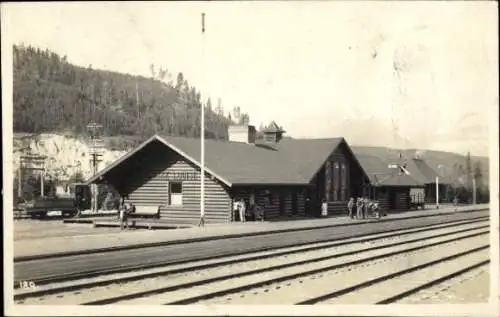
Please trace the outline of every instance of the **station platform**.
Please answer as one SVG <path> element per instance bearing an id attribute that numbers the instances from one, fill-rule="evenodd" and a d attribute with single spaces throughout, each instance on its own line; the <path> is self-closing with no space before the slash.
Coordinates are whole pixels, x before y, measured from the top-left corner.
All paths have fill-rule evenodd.
<path id="1" fill-rule="evenodd" d="M 267 234 L 277 232 L 295 231 L 303 229 L 308 229 L 352 225 L 358 223 L 385 221 L 390 221 L 462 212 L 466 212 L 489 209 L 489 204 L 470 206 L 460 206 L 456 212 L 452 206 L 444 206 L 439 209 L 429 209 L 390 214 L 380 219 L 368 218 L 363 220 L 351 219 L 347 216 L 339 216 L 288 221 L 258 222 L 239 222 L 220 224 L 207 224 L 203 227 L 181 225 L 169 224 L 172 230 L 155 230 L 154 226 L 150 226 L 152 230 L 128 230 L 80 235 L 62 237 L 47 237 L 36 239 L 14 241 L 14 260 L 42 258 L 60 255 L 73 255 L 90 253 L 107 250 L 115 250 L 136 248 L 167 244 L 173 244 L 220 239 L 224 238 L 251 235 Z M 147 225 L 155 220 L 140 220 Z M 106 220 L 113 222 L 118 220 Z M 67 225 L 61 223 L 61 227 Z"/>

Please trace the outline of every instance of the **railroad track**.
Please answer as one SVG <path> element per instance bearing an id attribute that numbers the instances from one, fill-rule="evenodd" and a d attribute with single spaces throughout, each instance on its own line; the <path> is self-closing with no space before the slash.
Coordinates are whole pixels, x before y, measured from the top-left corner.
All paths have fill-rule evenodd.
<path id="1" fill-rule="evenodd" d="M 132 272 L 113 274 L 63 282 L 57 281 L 39 286 L 34 290 L 17 289 L 13 298 L 17 303 L 98 305 L 109 304 L 185 304 L 218 302 L 223 298 L 222 302 L 226 303 L 226 297 L 248 301 L 249 296 L 261 302 L 261 297 L 269 293 L 272 284 L 274 292 L 303 284 L 304 280 L 312 280 L 320 281 L 333 272 L 349 272 L 355 267 L 364 266 L 374 263 L 396 262 L 410 255 L 435 253 L 437 248 L 442 249 L 444 253 L 454 250 L 451 254 L 432 259 L 432 264 L 420 263 L 418 267 L 407 265 L 396 275 L 385 274 L 369 284 L 364 284 L 346 285 L 343 290 L 327 291 L 320 287 L 312 288 L 316 290 L 322 290 L 321 294 L 304 299 L 291 300 L 291 304 L 312 303 L 320 303 L 350 292 L 355 289 L 362 289 L 375 284 L 390 280 L 441 263 L 448 263 L 454 259 L 483 252 L 489 247 L 486 238 L 489 226 L 487 219 L 475 219 L 418 228 L 398 230 L 390 233 L 374 234 L 361 237 L 263 251 L 167 265 L 151 269 Z M 473 247 L 464 250 L 464 243 Z M 257 295 L 252 293 L 262 288 L 262 292 L 257 291 Z"/>
<path id="2" fill-rule="evenodd" d="M 189 243 L 178 243 L 163 246 L 150 246 L 137 249 L 116 250 L 109 252 L 62 256 L 55 258 L 47 258 L 18 261 L 14 263 L 14 287 L 18 286 L 18 281 L 32 281 L 39 285 L 100 276 L 104 274 L 123 273 L 162 267 L 166 265 L 188 263 L 199 260 L 210 260 L 230 256 L 245 255 L 251 252 L 270 251 L 292 247 L 309 246 L 316 243 L 344 241 L 348 238 L 363 238 L 374 234 L 393 233 L 397 230 L 410 229 L 420 229 L 425 230 L 426 226 L 431 226 L 439 223 L 451 225 L 465 220 L 478 221 L 490 219 L 483 214 L 470 213 L 472 214 L 459 214 L 449 217 L 410 220 L 404 223 L 370 223 L 353 226 L 344 226 L 333 228 L 288 232 L 231 238 L 216 241 L 212 240 Z"/>

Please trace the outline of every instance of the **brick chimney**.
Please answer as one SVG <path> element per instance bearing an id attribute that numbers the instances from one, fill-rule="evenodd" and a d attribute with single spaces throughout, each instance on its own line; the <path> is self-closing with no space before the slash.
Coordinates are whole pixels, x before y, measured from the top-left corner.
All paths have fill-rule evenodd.
<path id="1" fill-rule="evenodd" d="M 229 141 L 236 142 L 241 142 L 249 144 L 255 144 L 256 136 L 256 131 L 255 126 L 251 125 L 230 125 L 228 131 Z"/>

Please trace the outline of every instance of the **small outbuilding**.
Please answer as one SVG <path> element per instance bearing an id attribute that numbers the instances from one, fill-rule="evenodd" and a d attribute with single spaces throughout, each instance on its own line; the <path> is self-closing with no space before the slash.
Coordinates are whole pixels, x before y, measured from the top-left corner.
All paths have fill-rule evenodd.
<path id="1" fill-rule="evenodd" d="M 416 189 L 424 189 L 424 184 L 416 180 L 410 171 L 410 175 L 403 173 L 397 169 L 389 168 L 389 163 L 382 158 L 373 155 L 361 154 L 356 154 L 358 159 L 368 176 L 369 181 L 364 185 L 364 196 L 378 200 L 382 208 L 386 210 L 399 211 L 406 211 L 410 209 L 412 191 Z"/>

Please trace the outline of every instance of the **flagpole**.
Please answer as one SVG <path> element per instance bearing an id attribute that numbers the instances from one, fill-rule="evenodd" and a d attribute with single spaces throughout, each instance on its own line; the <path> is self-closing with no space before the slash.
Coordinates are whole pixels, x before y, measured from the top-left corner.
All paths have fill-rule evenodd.
<path id="1" fill-rule="evenodd" d="M 201 186 L 200 190 L 201 194 L 200 201 L 200 221 L 199 226 L 204 226 L 205 208 L 205 185 L 205 150 L 204 146 L 205 138 L 205 114 L 203 100 L 201 106 L 201 151 Z M 204 37 L 205 31 L 205 13 L 202 13 L 202 68 L 203 80 L 205 76 L 205 58 L 204 54 L 205 46 L 205 41 Z"/>
<path id="2" fill-rule="evenodd" d="M 436 209 L 439 209 L 439 178 L 437 175 L 435 180 L 436 186 Z"/>

